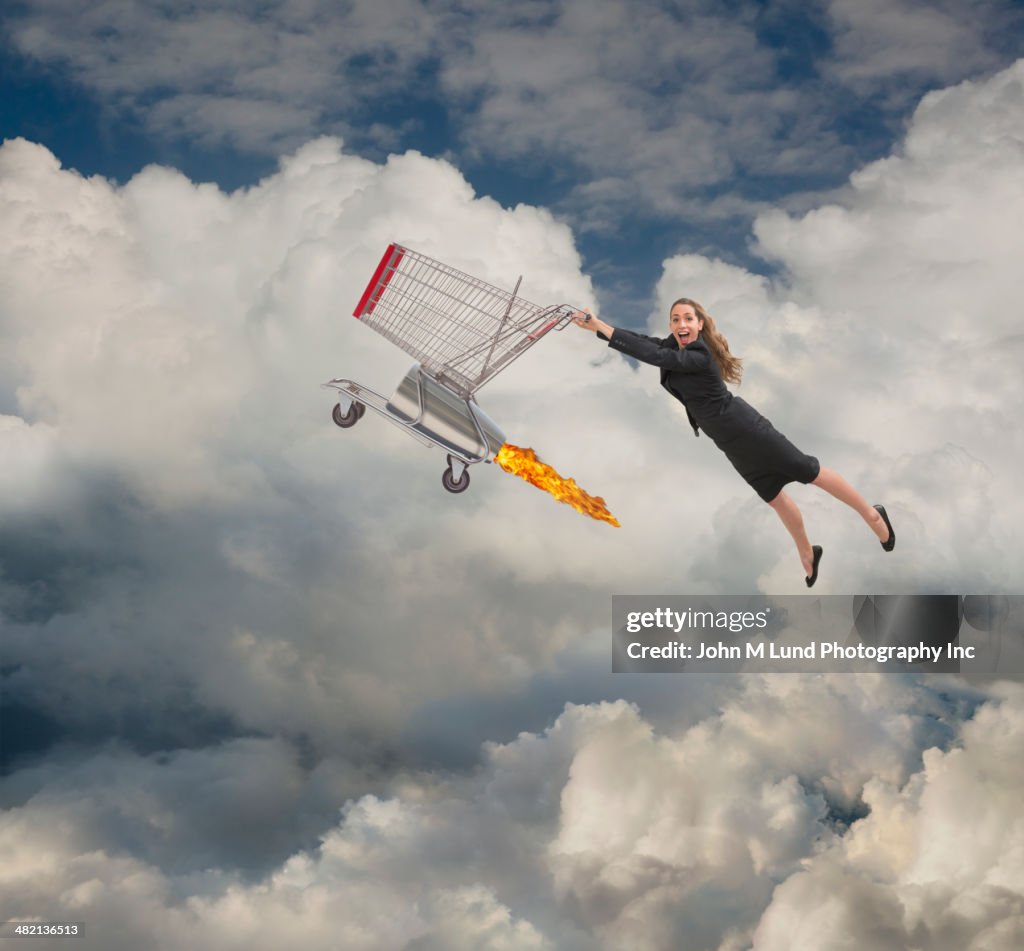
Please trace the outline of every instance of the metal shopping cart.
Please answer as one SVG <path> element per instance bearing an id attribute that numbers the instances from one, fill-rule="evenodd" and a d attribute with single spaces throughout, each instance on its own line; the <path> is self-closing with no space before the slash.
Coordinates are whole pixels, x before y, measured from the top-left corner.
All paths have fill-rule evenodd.
<path id="1" fill-rule="evenodd" d="M 427 446 L 439 446 L 447 452 L 447 464 L 441 482 L 450 493 L 463 492 L 469 485 L 468 466 L 483 461 L 490 462 L 505 442 L 504 435 L 473 399 L 479 389 L 550 331 L 564 329 L 575 309 L 567 305 L 540 307 L 517 296 L 521 276 L 511 293 L 402 246 L 390 244 L 352 314 L 417 359 L 389 399 L 354 380 L 334 379 L 323 385 L 336 390 L 339 398 L 331 416 L 342 429 L 356 425 L 368 406 Z"/>

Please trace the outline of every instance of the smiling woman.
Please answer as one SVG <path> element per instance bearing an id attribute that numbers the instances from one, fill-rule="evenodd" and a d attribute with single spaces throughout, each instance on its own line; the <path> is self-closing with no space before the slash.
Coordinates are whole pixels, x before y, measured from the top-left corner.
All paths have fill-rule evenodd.
<path id="1" fill-rule="evenodd" d="M 742 376 L 741 360 L 731 353 L 726 338 L 719 332 L 713 319 L 697 301 L 681 297 L 671 305 L 669 317 L 670 336 L 660 339 L 613 327 L 586 310 L 573 315 L 574 324 L 608 341 L 610 347 L 661 369 L 661 385 L 686 408 L 687 416 L 696 436 L 703 430 L 723 452 L 742 477 L 774 509 L 793 538 L 805 571 L 807 587 L 815 584 L 824 548 L 810 544 L 798 506 L 782 488 L 790 482 L 812 483 L 855 509 L 878 537 L 885 551 L 893 551 L 896 537 L 883 506 L 872 506 L 838 472 L 821 466 L 817 458 L 801 452 L 758 411 L 728 390 L 724 382 L 739 383 Z"/>

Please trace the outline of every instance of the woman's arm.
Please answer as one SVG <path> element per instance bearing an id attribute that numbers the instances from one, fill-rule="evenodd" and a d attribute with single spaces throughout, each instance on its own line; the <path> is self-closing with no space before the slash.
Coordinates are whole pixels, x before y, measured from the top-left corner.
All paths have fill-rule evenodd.
<path id="1" fill-rule="evenodd" d="M 573 322 L 579 327 L 599 334 L 609 341 L 609 346 L 642 362 L 662 368 L 684 372 L 700 372 L 708 367 L 710 359 L 708 351 L 702 346 L 698 349 L 694 347 L 680 348 L 676 345 L 664 346 L 658 339 L 612 326 L 597 317 L 588 309 L 573 314 Z"/>

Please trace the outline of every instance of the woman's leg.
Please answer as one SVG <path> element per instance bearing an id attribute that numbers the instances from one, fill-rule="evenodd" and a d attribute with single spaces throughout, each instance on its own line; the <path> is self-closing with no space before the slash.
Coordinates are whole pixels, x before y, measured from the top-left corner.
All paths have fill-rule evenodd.
<path id="1" fill-rule="evenodd" d="M 836 498 L 854 508 L 863 518 L 882 542 L 887 540 L 889 532 L 880 514 L 836 471 L 827 468 L 822 466 L 818 476 L 811 484 L 818 486 Z"/>
<path id="2" fill-rule="evenodd" d="M 778 495 L 768 503 L 777 513 L 796 544 L 805 573 L 808 577 L 812 574 L 814 557 L 812 548 L 806 533 L 801 512 L 795 503 L 784 491 L 780 491 Z"/>

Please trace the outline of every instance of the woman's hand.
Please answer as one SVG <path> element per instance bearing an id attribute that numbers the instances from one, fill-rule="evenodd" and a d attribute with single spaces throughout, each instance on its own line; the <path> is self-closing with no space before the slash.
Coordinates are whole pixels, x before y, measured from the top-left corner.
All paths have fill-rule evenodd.
<path id="1" fill-rule="evenodd" d="M 595 333 L 602 332 L 608 337 L 610 337 L 614 329 L 609 325 L 595 316 L 591 309 L 587 308 L 573 314 L 571 319 L 576 326 Z"/>

